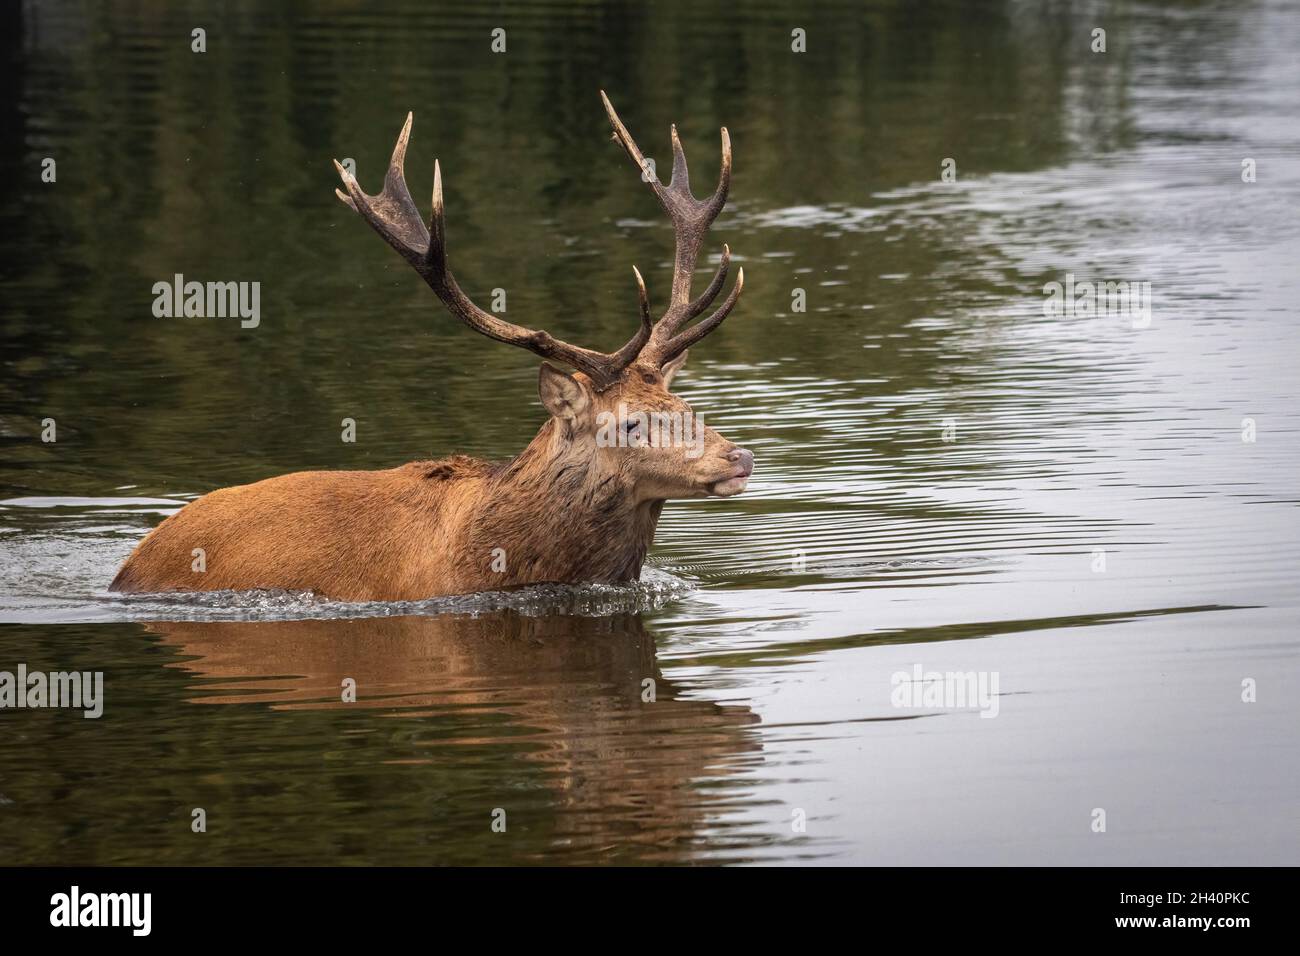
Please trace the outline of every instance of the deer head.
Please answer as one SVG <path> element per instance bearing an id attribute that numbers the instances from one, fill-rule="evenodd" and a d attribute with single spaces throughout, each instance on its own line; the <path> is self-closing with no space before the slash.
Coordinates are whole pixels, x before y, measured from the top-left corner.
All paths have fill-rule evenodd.
<path id="1" fill-rule="evenodd" d="M 662 185 L 602 91 L 601 98 L 618 142 L 641 170 L 674 227 L 676 248 L 670 302 L 658 320 L 652 320 L 648 292 L 639 270 L 633 269 L 638 291 L 640 322 L 636 333 L 615 353 L 598 352 L 561 341 L 546 332 L 513 324 L 477 307 L 459 286 L 448 267 L 441 168 L 435 159 L 432 215 L 426 228 L 404 180 L 404 162 L 414 116 L 409 114 L 395 146 L 380 195 L 367 195 L 337 159 L 335 163 L 346 191 L 336 190 L 339 199 L 359 214 L 418 272 L 452 314 L 479 333 L 571 367 L 572 374 L 542 363 L 538 394 L 552 418 L 534 442 L 553 470 L 576 464 L 623 489 L 636 503 L 676 498 L 735 495 L 743 491 L 753 468 L 753 455 L 702 424 L 687 403 L 668 390 L 686 358 L 688 349 L 718 327 L 735 306 L 743 288 L 743 268 L 722 304 L 706 318 L 689 325 L 707 310 L 725 286 L 730 262 L 730 249 L 724 244 L 718 269 L 701 296 L 691 299 L 692 279 L 705 234 L 725 204 L 730 183 L 731 153 L 728 131 L 721 129 L 722 155 L 719 185 L 707 200 L 696 199 L 690 190 L 686 159 L 674 125 L 671 132 L 673 163 L 670 185 Z"/>

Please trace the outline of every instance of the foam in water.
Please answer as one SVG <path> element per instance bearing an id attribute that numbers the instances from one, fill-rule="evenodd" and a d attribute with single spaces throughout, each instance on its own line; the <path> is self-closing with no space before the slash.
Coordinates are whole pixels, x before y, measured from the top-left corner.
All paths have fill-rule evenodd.
<path id="1" fill-rule="evenodd" d="M 119 609 L 123 617 L 136 620 L 272 620 L 375 617 L 409 615 L 465 614 L 474 615 L 509 609 L 529 617 L 555 614 L 597 617 L 656 609 L 694 589 L 689 582 L 653 568 L 647 568 L 641 581 L 623 585 L 592 584 L 582 585 L 546 584 L 517 589 L 398 602 L 343 602 L 322 598 L 309 591 L 274 590 L 189 592 L 170 594 L 125 595 L 105 593 L 95 596 L 101 602 Z"/>

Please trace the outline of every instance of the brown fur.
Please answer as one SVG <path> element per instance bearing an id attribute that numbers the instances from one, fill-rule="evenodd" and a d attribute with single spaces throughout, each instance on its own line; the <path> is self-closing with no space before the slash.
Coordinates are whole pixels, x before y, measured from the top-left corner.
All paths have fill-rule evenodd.
<path id="1" fill-rule="evenodd" d="M 568 375 L 543 366 L 541 397 L 553 416 L 520 455 L 502 466 L 459 455 L 377 471 L 299 472 L 211 492 L 168 517 L 140 543 L 113 580 L 109 590 L 128 592 L 271 589 L 308 590 L 339 601 L 411 600 L 546 582 L 627 582 L 638 578 L 666 498 L 706 496 L 736 475 L 735 446 L 710 429 L 704 429 L 704 453 L 695 459 L 675 447 L 604 447 L 597 442 L 596 413 L 620 408 L 689 412 L 689 406 L 666 389 L 676 365 L 664 373 L 637 366 L 618 383 L 598 393 L 583 374 Z M 194 549 L 203 549 L 205 569 L 194 571 Z"/>

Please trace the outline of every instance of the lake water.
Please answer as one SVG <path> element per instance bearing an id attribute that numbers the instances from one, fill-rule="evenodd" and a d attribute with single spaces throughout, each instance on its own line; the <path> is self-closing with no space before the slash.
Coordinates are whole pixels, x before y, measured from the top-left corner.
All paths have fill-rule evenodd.
<path id="1" fill-rule="evenodd" d="M 0 847 L 7 863 L 1295 863 L 1300 860 L 1300 585 L 1300 348 L 1300 9 L 1291 3 L 1081 5 L 850 3 L 804 18 L 781 6 L 691 2 L 650 14 L 624 4 L 447 6 L 404 3 L 226 4 L 219 10 L 19 4 L 4 12 L 3 196 L 0 200 L 0 669 L 104 671 L 105 714 L 0 710 Z M 510 318 L 602 350 L 624 340 L 636 321 L 632 263 L 662 297 L 671 271 L 671 231 L 604 124 L 602 87 L 649 156 L 664 157 L 676 121 L 702 192 L 717 166 L 717 126 L 728 126 L 736 155 L 731 202 L 712 232 L 746 268 L 746 292 L 729 321 L 694 352 L 677 388 L 710 423 L 757 455 L 749 493 L 735 499 L 669 503 L 641 586 L 557 588 L 401 605 L 339 605 L 295 594 L 124 598 L 105 591 L 120 562 L 160 518 L 205 491 L 305 468 L 380 468 L 457 451 L 501 460 L 521 449 L 542 422 L 534 357 L 476 336 L 448 317 L 421 281 L 334 197 L 333 157 L 355 158 L 361 185 L 373 190 L 407 109 L 417 116 L 406 173 L 423 209 L 441 159 L 454 264 L 471 295 L 506 288 Z M 151 286 L 178 273 L 192 279 L 261 282 L 261 321 L 153 318 Z M 1045 284 L 1073 281 L 1149 283 L 1149 312 L 1045 315 Z M 917 669 L 997 679 L 991 707 L 897 706 L 895 675 Z M 207 53 L 190 52 L 193 27 L 207 29 Z M 507 52 L 490 52 L 492 28 L 507 29 Z M 357 442 L 340 441 L 341 419 L 357 421 Z M 339 700 L 344 678 L 358 682 L 357 703 Z M 791 52 L 793 28 L 807 30 L 807 53 Z M 43 158 L 57 160 L 57 182 L 41 182 Z"/>

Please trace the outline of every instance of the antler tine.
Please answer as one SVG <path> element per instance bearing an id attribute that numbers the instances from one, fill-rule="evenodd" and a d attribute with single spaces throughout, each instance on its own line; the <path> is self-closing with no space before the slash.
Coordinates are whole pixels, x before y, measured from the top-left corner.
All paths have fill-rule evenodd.
<path id="1" fill-rule="evenodd" d="M 613 356 L 614 365 L 621 370 L 635 361 L 650 337 L 653 327 L 648 296 L 644 281 L 637 267 L 632 266 L 638 288 L 640 324 L 637 334 Z"/>
<path id="2" fill-rule="evenodd" d="M 667 212 L 671 215 L 671 211 L 664 197 L 666 190 L 652 171 L 641 151 L 621 121 L 603 89 L 600 94 L 605 110 L 613 128 L 613 139 L 621 145 L 644 175 Z M 683 167 L 685 163 L 683 154 L 682 163 Z"/>
<path id="3" fill-rule="evenodd" d="M 431 203 L 430 223 L 429 227 L 430 241 L 425 260 L 434 274 L 441 277 L 447 277 L 445 230 L 445 208 L 440 165 L 440 161 L 435 158 L 434 167 L 434 179 Z"/>
<path id="4" fill-rule="evenodd" d="M 666 342 L 655 354 L 655 360 L 662 366 L 689 348 L 709 334 L 721 324 L 732 310 L 739 298 L 743 289 L 744 273 L 742 267 L 738 272 L 736 282 L 728 296 L 713 314 Z"/>
<path id="5" fill-rule="evenodd" d="M 404 177 L 404 165 L 406 153 L 413 124 L 413 111 L 408 111 L 403 127 L 394 146 L 386 173 L 384 191 L 388 192 L 391 188 L 394 192 L 405 191 L 409 197 Z"/>
<path id="6" fill-rule="evenodd" d="M 724 285 L 729 270 L 730 256 L 729 246 L 724 243 L 720 264 L 712 280 L 701 295 L 690 303 L 684 314 L 683 321 L 688 321 L 699 315 L 710 305 Z"/>
<path id="7" fill-rule="evenodd" d="M 614 382 L 642 349 L 649 337 L 648 302 L 638 272 L 643 314 L 641 327 L 624 347 L 612 355 L 578 347 L 554 338 L 544 330 L 534 330 L 507 322 L 477 307 L 461 289 L 447 266 L 445 216 L 440 164 L 435 161 L 432 212 L 426 229 L 404 179 L 404 161 L 414 116 L 410 112 L 395 145 L 385 177 L 383 192 L 376 197 L 365 194 L 355 179 L 336 159 L 335 164 L 347 192 L 335 189 L 337 197 L 362 217 L 417 270 L 452 314 L 477 332 L 496 340 L 527 349 L 543 357 L 563 362 L 588 375 L 599 390 Z"/>
<path id="8" fill-rule="evenodd" d="M 689 173 L 683 148 L 678 135 L 676 125 L 672 124 L 670 128 L 670 134 L 674 156 L 670 187 L 679 187 L 690 195 Z"/>

